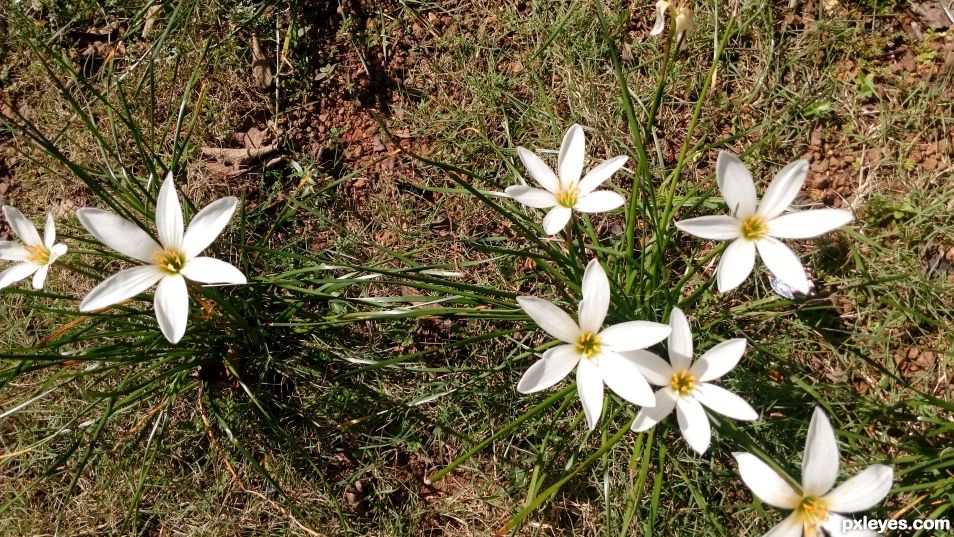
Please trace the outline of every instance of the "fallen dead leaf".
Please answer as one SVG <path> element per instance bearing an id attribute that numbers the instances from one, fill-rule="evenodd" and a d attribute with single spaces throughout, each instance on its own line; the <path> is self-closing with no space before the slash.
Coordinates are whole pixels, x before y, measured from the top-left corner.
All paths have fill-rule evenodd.
<path id="1" fill-rule="evenodd" d="M 163 7 L 161 4 L 157 4 L 150 7 L 147 11 L 142 31 L 142 37 L 146 38 L 151 31 L 157 20 L 159 12 Z"/>
<path id="2" fill-rule="evenodd" d="M 254 35 L 252 38 L 252 78 L 259 87 L 264 89 L 269 87 L 272 83 L 273 77 L 272 68 L 263 52 L 257 39 Z"/>

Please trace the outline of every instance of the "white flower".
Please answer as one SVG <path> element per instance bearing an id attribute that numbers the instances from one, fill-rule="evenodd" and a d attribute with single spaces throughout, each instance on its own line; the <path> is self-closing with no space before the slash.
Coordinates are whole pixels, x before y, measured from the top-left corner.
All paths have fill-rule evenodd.
<path id="1" fill-rule="evenodd" d="M 694 26 L 692 9 L 686 3 L 680 3 L 674 6 L 671 2 L 664 0 L 659 0 L 656 4 L 656 21 L 649 35 L 658 35 L 662 33 L 665 27 L 665 23 L 668 17 L 668 11 L 672 10 L 675 18 L 675 29 L 677 36 L 677 40 L 680 44 L 680 49 L 686 49 L 686 43 L 684 37 L 692 34 L 695 28 Z"/>
<path id="2" fill-rule="evenodd" d="M 582 284 L 583 298 L 579 304 L 578 323 L 556 305 L 535 297 L 518 297 L 519 304 L 538 326 L 565 344 L 547 350 L 541 359 L 529 368 L 518 383 L 517 390 L 525 394 L 540 391 L 552 386 L 564 378 L 576 367 L 577 373 L 577 387 L 590 431 L 595 428 L 602 410 L 604 383 L 625 400 L 636 405 L 650 406 L 655 403 L 652 391 L 634 360 L 623 356 L 619 352 L 646 348 L 666 338 L 671 330 L 665 324 L 643 321 L 628 321 L 602 329 L 610 301 L 610 288 L 606 273 L 595 258 L 586 267 Z"/>
<path id="3" fill-rule="evenodd" d="M 36 228 L 22 213 L 12 206 L 3 206 L 2 210 L 13 231 L 22 241 L 23 245 L 10 241 L 0 241 L 0 260 L 18 262 L 0 274 L 0 290 L 33 274 L 32 285 L 34 289 L 43 289 L 49 266 L 67 252 L 67 245 L 55 242 L 55 226 L 52 214 L 47 215 L 42 241 Z"/>
<path id="4" fill-rule="evenodd" d="M 648 430 L 676 409 L 678 422 L 683 435 L 691 447 L 702 455 L 709 447 L 711 436 L 709 419 L 702 405 L 711 410 L 734 419 L 749 421 L 757 419 L 758 415 L 746 401 L 725 389 L 709 382 L 721 377 L 735 367 L 747 347 L 745 339 L 733 339 L 720 343 L 702 355 L 699 360 L 693 363 L 693 341 L 689 323 L 680 308 L 673 308 L 670 319 L 671 331 L 668 342 L 669 363 L 649 351 L 632 351 L 621 354 L 636 361 L 650 383 L 664 387 L 655 393 L 655 406 L 641 409 L 632 426 L 632 430 L 638 432 Z"/>
<path id="5" fill-rule="evenodd" d="M 759 204 L 752 176 L 743 163 L 733 154 L 724 151 L 719 154 L 717 165 L 717 183 L 731 214 L 699 217 L 676 222 L 676 227 L 695 236 L 708 239 L 733 241 L 726 249 L 717 268 L 717 282 L 720 293 L 737 288 L 753 270 L 757 250 L 769 270 L 780 280 L 801 293 L 809 292 L 809 284 L 805 271 L 795 253 L 778 239 L 809 238 L 821 235 L 849 223 L 853 217 L 850 211 L 828 208 L 782 214 L 793 201 L 806 179 L 809 167 L 806 160 L 793 161 L 777 173 Z"/>
<path id="6" fill-rule="evenodd" d="M 585 157 L 585 133 L 577 123 L 568 129 L 563 139 L 558 159 L 559 178 L 539 156 L 523 147 L 517 147 L 519 157 L 532 176 L 544 189 L 533 188 L 523 185 L 509 186 L 505 191 L 508 196 L 520 203 L 533 208 L 550 209 L 543 221 L 544 232 L 552 236 L 562 230 L 570 219 L 573 210 L 585 213 L 607 212 L 622 206 L 625 201 L 618 193 L 611 191 L 593 191 L 608 179 L 627 162 L 628 157 L 620 156 L 604 161 L 581 179 Z"/>
<path id="7" fill-rule="evenodd" d="M 822 528 L 831 536 L 854 535 L 878 535 L 873 532 L 844 532 L 843 526 L 844 517 L 837 513 L 853 513 L 869 509 L 883 500 L 892 487 L 893 468 L 878 464 L 872 465 L 832 490 L 838 474 L 839 456 L 836 436 L 824 412 L 816 406 L 810 425 L 802 463 L 802 483 L 799 491 L 794 488 L 780 475 L 754 455 L 747 453 L 734 453 L 742 479 L 755 495 L 768 505 L 795 511 L 768 532 L 764 537 L 822 537 Z"/>
<path id="8" fill-rule="evenodd" d="M 135 224 L 113 213 L 93 208 L 82 208 L 76 214 L 84 227 L 100 241 L 116 251 L 148 264 L 120 271 L 102 282 L 87 295 L 80 305 L 80 310 L 84 312 L 98 310 L 130 298 L 158 283 L 154 299 L 157 321 L 164 336 L 172 343 L 177 343 L 185 333 L 189 312 L 189 300 L 186 279 L 205 284 L 245 284 L 247 278 L 231 264 L 208 257 L 197 256 L 216 239 L 232 216 L 238 201 L 235 197 L 222 198 L 210 204 L 197 213 L 185 232 L 180 204 L 170 171 L 160 190 L 155 210 L 159 244 Z"/>

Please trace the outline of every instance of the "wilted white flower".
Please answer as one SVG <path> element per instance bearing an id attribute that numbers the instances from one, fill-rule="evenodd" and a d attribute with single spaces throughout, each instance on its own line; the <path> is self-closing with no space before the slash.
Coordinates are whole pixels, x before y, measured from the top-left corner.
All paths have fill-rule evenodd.
<path id="1" fill-rule="evenodd" d="M 120 271 L 102 282 L 87 295 L 79 307 L 84 312 L 98 310 L 132 297 L 146 290 L 158 282 L 154 300 L 157 321 L 164 336 L 172 343 L 176 343 L 184 336 L 189 312 L 189 300 L 186 279 L 205 284 L 245 284 L 246 276 L 231 264 L 209 257 L 197 256 L 216 239 L 230 219 L 237 205 L 237 197 L 222 198 L 210 204 L 197 213 L 185 232 L 179 200 L 170 171 L 161 188 L 156 207 L 156 225 L 160 243 L 156 243 L 149 235 L 135 224 L 111 212 L 92 208 L 79 209 L 77 216 L 84 227 L 101 242 L 118 252 L 148 264 Z"/>
<path id="2" fill-rule="evenodd" d="M 11 241 L 0 241 L 0 260 L 18 262 L 0 274 L 0 290 L 32 275 L 32 285 L 34 289 L 43 289 L 49 266 L 67 252 L 67 245 L 55 242 L 56 231 L 52 214 L 47 215 L 42 241 L 35 226 L 18 210 L 11 206 L 3 206 L 2 210 L 10 226 L 23 243 L 22 245 Z"/>
<path id="3" fill-rule="evenodd" d="M 676 37 L 681 49 L 686 48 L 686 42 L 684 38 L 692 34 L 694 30 L 693 11 L 685 2 L 674 4 L 665 0 L 659 0 L 656 4 L 656 21 L 650 33 L 652 35 L 658 35 L 663 32 L 670 10 L 674 16 Z"/>
<path id="4" fill-rule="evenodd" d="M 718 157 L 716 175 L 719 188 L 730 211 L 729 215 L 704 216 L 676 222 L 676 227 L 695 236 L 708 239 L 733 241 L 726 249 L 717 268 L 717 282 L 720 293 L 737 288 L 753 270 L 757 250 L 769 270 L 779 279 L 800 293 L 809 292 L 809 283 L 804 269 L 795 253 L 778 239 L 799 239 L 819 236 L 846 224 L 853 219 L 852 213 L 846 210 L 827 208 L 782 214 L 793 201 L 804 183 L 809 169 L 809 163 L 804 160 L 793 161 L 777 173 L 759 204 L 752 176 L 739 158 L 723 150 Z"/>
<path id="5" fill-rule="evenodd" d="M 693 343 L 690 325 L 680 308 L 674 308 L 670 317 L 671 332 L 668 341 L 669 363 L 649 351 L 632 351 L 621 354 L 636 361 L 650 383 L 664 387 L 655 393 L 655 406 L 641 409 L 632 425 L 632 430 L 639 432 L 647 430 L 671 413 L 675 407 L 679 425 L 684 437 L 691 447 L 701 454 L 709 447 L 711 436 L 709 419 L 703 407 L 734 419 L 748 421 L 757 419 L 758 415 L 746 401 L 725 389 L 709 382 L 721 377 L 736 366 L 746 347 L 745 339 L 733 339 L 720 343 L 702 355 L 699 360 L 693 363 Z"/>
<path id="6" fill-rule="evenodd" d="M 878 535 L 873 532 L 844 532 L 845 518 L 838 513 L 853 513 L 869 509 L 883 500 L 891 489 L 893 474 L 892 468 L 878 464 L 872 465 L 832 490 L 838 474 L 839 458 L 837 439 L 828 419 L 820 408 L 816 407 L 810 425 L 802 463 L 802 483 L 799 491 L 794 488 L 780 475 L 756 456 L 749 453 L 734 453 L 742 479 L 755 495 L 767 504 L 784 509 L 793 510 L 791 514 L 767 533 L 764 537 L 821 537 L 823 528 L 827 535 L 837 536 L 848 535 Z"/>
<path id="7" fill-rule="evenodd" d="M 518 303 L 538 326 L 564 343 L 545 352 L 542 358 L 529 368 L 518 383 L 517 390 L 524 394 L 540 391 L 550 387 L 564 378 L 575 368 L 577 372 L 577 387 L 590 431 L 594 429 L 601 414 L 605 384 L 625 400 L 637 405 L 650 406 L 654 404 L 653 393 L 634 359 L 623 356 L 620 352 L 646 348 L 666 338 L 671 330 L 665 324 L 643 321 L 628 321 L 602 329 L 610 301 L 610 288 L 608 278 L 598 261 L 594 258 L 586 268 L 582 284 L 582 299 L 579 305 L 578 323 L 557 306 L 540 298 L 530 297 L 518 297 Z"/>
<path id="8" fill-rule="evenodd" d="M 543 189 L 519 185 L 510 186 L 504 191 L 509 197 L 520 203 L 533 208 L 550 209 L 543 221 L 544 231 L 549 235 L 554 235 L 564 228 L 574 211 L 593 213 L 610 211 L 623 205 L 625 201 L 618 193 L 611 191 L 594 191 L 625 164 L 629 157 L 620 156 L 607 160 L 591 170 L 586 176 L 581 178 L 585 162 L 585 133 L 577 123 L 568 129 L 563 139 L 558 159 L 558 175 L 536 154 L 522 147 L 517 148 L 519 157 L 532 176 Z"/>

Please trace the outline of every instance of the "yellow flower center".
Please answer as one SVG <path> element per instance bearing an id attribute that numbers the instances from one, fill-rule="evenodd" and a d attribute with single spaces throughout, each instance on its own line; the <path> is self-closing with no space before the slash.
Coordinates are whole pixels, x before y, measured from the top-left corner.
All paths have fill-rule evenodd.
<path id="1" fill-rule="evenodd" d="M 741 232 L 742 237 L 752 241 L 764 239 L 768 234 L 768 225 L 765 217 L 759 216 L 752 216 L 742 221 Z"/>
<path id="2" fill-rule="evenodd" d="M 678 394 L 682 396 L 688 395 L 689 393 L 693 391 L 696 385 L 696 378 L 685 369 L 671 376 L 670 384 L 671 388 Z"/>
<path id="3" fill-rule="evenodd" d="M 26 260 L 31 263 L 39 265 L 45 265 L 49 263 L 51 255 L 49 250 L 41 245 L 34 245 L 30 246 L 25 246 L 26 251 L 28 252 Z"/>
<path id="4" fill-rule="evenodd" d="M 814 537 L 822 535 L 818 528 L 828 519 L 828 510 L 826 504 L 822 499 L 811 496 L 802 499 L 796 509 L 797 516 L 802 523 L 804 537 Z"/>
<path id="5" fill-rule="evenodd" d="M 576 184 L 572 184 L 556 193 L 556 197 L 559 204 L 560 205 L 566 208 L 573 208 L 577 203 L 579 199 L 579 189 Z"/>
<path id="6" fill-rule="evenodd" d="M 575 346 L 578 352 L 588 359 L 590 359 L 599 354 L 601 349 L 601 342 L 600 338 L 591 332 L 587 332 L 580 335 Z"/>
<path id="7" fill-rule="evenodd" d="M 163 270 L 171 274 L 178 274 L 184 267 L 186 262 L 186 258 L 184 254 L 178 251 L 168 248 L 166 249 L 156 255 L 156 259 L 155 263 Z"/>

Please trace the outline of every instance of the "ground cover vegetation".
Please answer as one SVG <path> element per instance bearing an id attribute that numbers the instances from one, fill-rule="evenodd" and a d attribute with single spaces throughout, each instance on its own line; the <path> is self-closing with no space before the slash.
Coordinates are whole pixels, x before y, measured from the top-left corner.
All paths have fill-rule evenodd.
<path id="1" fill-rule="evenodd" d="M 954 406 L 952 392 L 954 32 L 944 1 L 504 2 L 351 1 L 200 3 L 185 2 L 12 2 L 0 14 L 0 251 L 4 258 L 0 307 L 0 533 L 92 535 L 738 535 L 838 533 L 842 516 L 954 519 Z"/>

